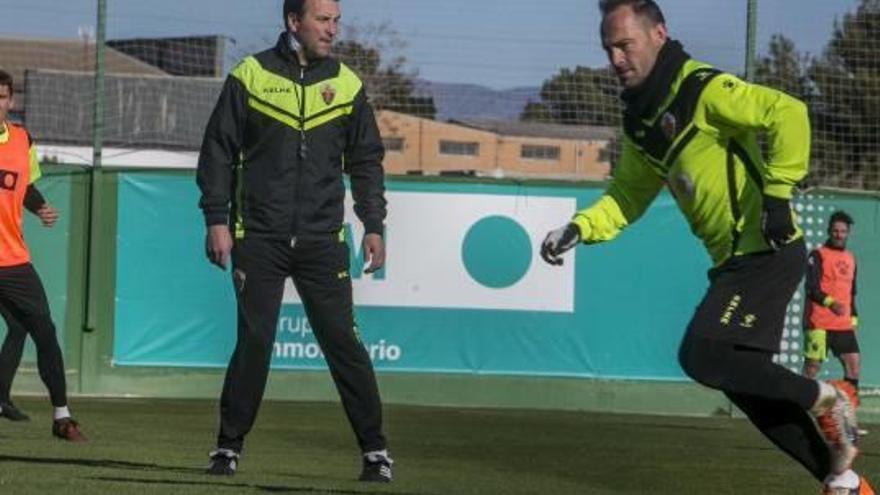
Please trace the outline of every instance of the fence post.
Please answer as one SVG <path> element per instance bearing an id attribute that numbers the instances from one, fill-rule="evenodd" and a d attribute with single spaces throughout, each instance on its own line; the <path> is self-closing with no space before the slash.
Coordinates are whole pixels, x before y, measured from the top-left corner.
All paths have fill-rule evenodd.
<path id="1" fill-rule="evenodd" d="M 746 39 L 745 62 L 745 77 L 747 81 L 754 81 L 754 77 L 756 53 L 757 8 L 757 0 L 747 0 L 747 18 Z"/>
<path id="2" fill-rule="evenodd" d="M 85 311 L 82 339 L 80 386 L 80 392 L 89 393 L 96 378 L 99 351 L 97 350 L 98 340 L 94 333 L 99 328 L 98 308 L 99 299 L 100 275 L 104 270 L 102 262 L 102 239 L 100 238 L 103 182 L 102 154 L 104 133 L 105 91 L 105 74 L 104 57 L 106 37 L 107 0 L 97 0 L 97 24 L 95 46 L 95 74 L 92 136 L 93 140 L 93 161 L 90 170 L 90 186 L 88 192 L 88 197 L 85 281 L 84 299 Z"/>
<path id="3" fill-rule="evenodd" d="M 757 9 L 757 0 L 747 0 L 747 16 L 746 35 L 745 58 L 745 79 L 750 82 L 754 81 L 756 45 Z M 732 401 L 729 402 L 728 417 L 734 417 L 737 415 L 737 410 Z"/>

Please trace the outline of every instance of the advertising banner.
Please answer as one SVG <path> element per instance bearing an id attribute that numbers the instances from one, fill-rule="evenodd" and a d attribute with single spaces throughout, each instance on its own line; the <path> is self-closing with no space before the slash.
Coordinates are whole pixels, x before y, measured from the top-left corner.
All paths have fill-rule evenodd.
<path id="1" fill-rule="evenodd" d="M 689 231 L 670 196 L 662 193 L 646 216 L 612 243 L 578 247 L 561 266 L 550 266 L 539 259 L 540 244 L 547 232 L 564 224 L 576 210 L 599 198 L 602 188 L 397 181 L 388 182 L 387 265 L 373 275 L 363 275 L 362 228 L 347 200 L 345 225 L 359 334 L 378 369 L 401 371 L 682 379 L 675 357 L 680 337 L 707 283 L 708 257 Z M 114 365 L 209 367 L 225 367 L 235 344 L 236 305 L 230 275 L 209 264 L 204 257 L 204 223 L 196 205 L 199 195 L 191 176 L 127 173 L 120 175 L 114 353 Z M 287 283 L 273 351 L 273 368 L 316 369 L 325 367 L 322 354 L 293 284 Z"/>

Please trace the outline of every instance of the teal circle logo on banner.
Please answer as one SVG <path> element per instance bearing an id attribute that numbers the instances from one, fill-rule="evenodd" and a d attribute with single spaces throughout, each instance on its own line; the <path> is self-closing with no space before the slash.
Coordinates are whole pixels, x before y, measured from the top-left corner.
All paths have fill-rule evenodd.
<path id="1" fill-rule="evenodd" d="M 533 255 L 530 237 L 523 227 L 513 219 L 503 216 L 490 216 L 480 220 L 473 225 L 466 234 L 462 246 L 462 257 L 465 268 L 473 279 L 484 286 L 496 289 L 506 288 L 515 284 L 526 275 L 530 267 Z"/>

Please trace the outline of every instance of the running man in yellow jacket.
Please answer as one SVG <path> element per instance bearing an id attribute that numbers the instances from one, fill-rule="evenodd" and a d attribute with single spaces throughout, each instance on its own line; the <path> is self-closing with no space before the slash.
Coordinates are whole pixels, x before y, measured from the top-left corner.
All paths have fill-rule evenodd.
<path id="1" fill-rule="evenodd" d="M 846 382 L 824 383 L 797 374 L 771 361 L 779 349 L 786 307 L 803 275 L 806 248 L 789 205 L 795 184 L 806 175 L 809 152 L 809 123 L 805 104 L 778 91 L 749 83 L 692 59 L 678 42 L 669 38 L 661 9 L 651 0 L 601 0 L 603 46 L 624 90 L 621 96 L 625 105 L 623 150 L 607 192 L 594 204 L 576 213 L 566 225 L 548 234 L 540 249 L 547 263 L 562 264 L 561 255 L 581 242 L 589 244 L 611 240 L 643 214 L 663 187 L 668 187 L 695 235 L 702 240 L 715 266 L 708 272 L 711 285 L 690 322 L 680 348 L 679 360 L 684 371 L 697 382 L 725 393 L 771 441 L 804 466 L 828 490 L 862 489 L 871 494 L 869 484 L 850 469 L 857 454 L 853 388 Z M 762 131 L 766 137 L 769 153 L 765 161 L 757 140 Z"/>

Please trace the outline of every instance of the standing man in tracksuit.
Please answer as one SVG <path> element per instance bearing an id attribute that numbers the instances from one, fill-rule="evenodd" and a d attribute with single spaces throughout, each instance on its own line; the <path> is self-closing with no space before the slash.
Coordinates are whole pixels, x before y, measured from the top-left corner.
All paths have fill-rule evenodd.
<path id="1" fill-rule="evenodd" d="M 200 203 L 207 225 L 206 254 L 210 261 L 224 269 L 230 254 L 238 306 L 238 338 L 226 375 L 221 400 L 220 430 L 208 473 L 222 475 L 233 475 L 246 437 L 254 422 L 264 392 L 286 277 L 292 278 L 327 363 L 363 455 L 362 481 L 391 482 L 391 460 L 386 449 L 379 392 L 370 359 L 359 338 L 353 316 L 352 289 L 349 271 L 349 250 L 342 234 L 345 189 L 342 172 L 349 173 L 356 214 L 365 226 L 363 248 L 368 274 L 382 267 L 385 257 L 383 233 L 386 210 L 382 164 L 384 150 L 372 109 L 368 104 L 362 82 L 348 67 L 328 56 L 339 25 L 340 7 L 337 0 L 285 0 L 283 10 L 286 29 L 274 47 L 243 59 L 228 77 L 206 130 L 198 165 L 197 181 L 202 193 Z"/>
<path id="2" fill-rule="evenodd" d="M 684 371 L 697 382 L 725 393 L 771 441 L 803 465 L 828 490 L 863 490 L 851 493 L 873 493 L 867 483 L 849 468 L 857 453 L 852 386 L 845 382 L 825 383 L 796 374 L 772 361 L 779 348 L 787 305 L 802 277 L 806 251 L 800 230 L 796 227 L 789 203 L 795 184 L 806 175 L 809 152 L 809 124 L 805 104 L 778 91 L 749 83 L 690 58 L 679 43 L 669 38 L 661 10 L 653 0 L 601 0 L 603 46 L 624 90 L 621 96 L 625 105 L 623 151 L 607 191 L 595 204 L 576 213 L 566 225 L 549 233 L 542 246 L 542 257 L 551 264 L 562 264 L 561 254 L 581 243 L 610 241 L 642 215 L 663 187 L 668 187 L 695 234 L 702 240 L 715 266 L 709 271 L 710 287 L 695 312 L 681 344 L 679 359 Z M 761 155 L 757 134 L 765 131 L 769 150 L 767 162 Z M 817 417 L 822 433 L 813 423 Z M 645 256 L 656 257 L 656 249 Z"/>
<path id="3" fill-rule="evenodd" d="M 828 225 L 828 238 L 826 242 L 812 251 L 809 256 L 805 288 L 807 299 L 804 322 L 806 329 L 806 338 L 804 370 L 805 376 L 816 377 L 830 350 L 839 358 L 844 368 L 844 379 L 858 391 L 860 368 L 860 351 L 855 332 L 858 322 L 858 315 L 855 302 L 856 290 L 856 261 L 853 253 L 846 248 L 853 221 L 849 214 L 838 210 L 831 215 Z"/>

